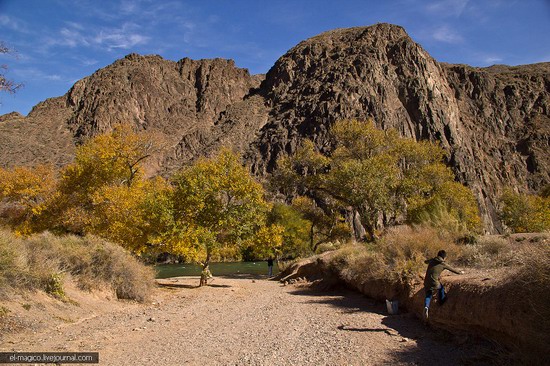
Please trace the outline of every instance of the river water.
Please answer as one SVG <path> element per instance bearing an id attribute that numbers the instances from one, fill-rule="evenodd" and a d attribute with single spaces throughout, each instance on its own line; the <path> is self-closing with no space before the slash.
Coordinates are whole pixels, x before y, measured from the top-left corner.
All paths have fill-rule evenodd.
<path id="1" fill-rule="evenodd" d="M 256 275 L 268 275 L 268 267 L 266 261 L 260 261 L 256 262 L 240 262 L 218 263 L 210 263 L 210 270 L 213 276 L 215 276 L 249 274 Z M 165 278 L 181 276 L 199 276 L 201 272 L 200 266 L 193 264 L 164 264 L 155 266 L 157 272 L 156 277 L 160 279 Z M 273 271 L 273 275 L 278 273 L 277 263 L 275 261 Z"/>

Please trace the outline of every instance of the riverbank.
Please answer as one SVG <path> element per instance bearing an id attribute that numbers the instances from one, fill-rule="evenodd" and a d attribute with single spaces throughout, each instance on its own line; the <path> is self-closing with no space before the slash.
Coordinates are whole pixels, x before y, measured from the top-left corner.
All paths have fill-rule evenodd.
<path id="1" fill-rule="evenodd" d="M 466 268 L 466 274 L 441 276 L 448 295 L 445 306 L 434 305 L 430 308 L 429 325 L 437 328 L 449 330 L 454 333 L 463 332 L 495 341 L 506 346 L 525 362 L 536 364 L 540 356 L 544 356 L 547 350 L 547 340 L 550 335 L 550 323 L 546 314 L 548 310 L 546 300 L 549 294 L 539 291 L 548 280 L 548 256 L 532 257 L 529 261 L 496 268 Z M 307 281 L 319 288 L 347 287 L 379 301 L 390 300 L 397 300 L 401 309 L 408 312 L 419 319 L 423 319 L 424 299 L 423 277 L 417 274 L 401 279 L 392 271 L 381 272 L 376 270 L 379 253 L 361 245 L 355 245 L 333 252 L 329 252 L 303 260 L 291 266 L 276 277 L 284 283 L 292 283 L 296 281 Z M 539 255 L 549 248 L 547 242 L 540 244 L 536 241 L 536 246 L 529 247 L 527 243 L 523 244 L 522 251 Z"/>
<path id="2" fill-rule="evenodd" d="M 210 263 L 209 267 L 211 272 L 215 276 L 240 275 L 268 275 L 268 270 L 267 261 L 242 262 L 228 262 Z M 172 277 L 189 276 L 200 276 L 202 269 L 201 265 L 190 263 L 181 263 L 179 264 L 158 264 L 154 267 L 157 279 L 163 279 Z M 278 262 L 274 262 L 273 273 L 275 275 L 279 273 Z"/>
<path id="3" fill-rule="evenodd" d="M 97 307 L 91 312 L 85 299 L 79 299 L 79 303 L 63 303 L 49 297 L 45 300 L 55 302 L 58 307 L 65 307 L 63 320 L 51 318 L 49 323 L 44 319 L 40 326 L 1 335 L 0 351 L 88 351 L 99 352 L 101 365 L 132 365 L 136 364 L 185 365 L 378 365 L 382 364 L 403 365 L 434 365 L 434 357 L 446 365 L 489 364 L 498 355 L 489 347 L 482 346 L 464 336 L 455 336 L 426 327 L 413 316 L 407 314 L 387 316 L 384 303 L 375 302 L 358 293 L 340 290 L 320 293 L 299 285 L 289 286 L 255 277 L 246 276 L 239 278 L 215 278 L 210 287 L 196 288 L 198 277 L 175 278 L 157 281 L 163 285 L 153 291 L 151 304 L 139 304 L 102 298 L 95 303 Z M 19 304 L 19 309 L 11 312 L 11 317 L 24 316 L 27 311 Z M 73 316 L 69 309 L 76 309 Z"/>

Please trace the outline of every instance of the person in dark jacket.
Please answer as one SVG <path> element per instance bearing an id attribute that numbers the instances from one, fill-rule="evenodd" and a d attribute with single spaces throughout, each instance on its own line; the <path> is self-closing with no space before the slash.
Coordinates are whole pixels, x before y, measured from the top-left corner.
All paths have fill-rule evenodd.
<path id="1" fill-rule="evenodd" d="M 446 296 L 444 288 L 440 281 L 441 274 L 444 270 L 448 270 L 456 274 L 462 274 L 465 272 L 457 270 L 445 263 L 445 259 L 447 255 L 446 250 L 440 250 L 436 257 L 425 261 L 428 266 L 424 280 L 425 296 L 424 318 L 427 319 L 431 300 L 435 291 L 438 291 L 439 302 L 441 306 L 446 300 Z"/>
<path id="2" fill-rule="evenodd" d="M 268 277 L 272 277 L 273 273 L 273 266 L 274 262 L 273 258 L 270 257 L 267 261 L 268 267 Z"/>

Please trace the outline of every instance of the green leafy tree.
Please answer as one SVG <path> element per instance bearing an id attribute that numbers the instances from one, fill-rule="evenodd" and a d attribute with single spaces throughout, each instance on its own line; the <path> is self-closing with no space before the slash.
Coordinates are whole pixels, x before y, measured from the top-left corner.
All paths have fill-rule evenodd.
<path id="1" fill-rule="evenodd" d="M 265 201 L 263 187 L 252 178 L 246 169 L 242 165 L 238 156 L 228 150 L 223 150 L 216 156 L 209 159 L 202 159 L 178 173 L 173 179 L 174 189 L 174 206 L 175 218 L 179 234 L 172 237 L 169 242 L 172 252 L 182 255 L 201 264 L 203 269 L 200 285 L 207 284 L 208 270 L 213 253 L 223 247 L 240 246 L 257 231 L 260 227 L 265 226 L 266 215 L 269 209 L 269 204 Z"/>
<path id="2" fill-rule="evenodd" d="M 292 205 L 309 224 L 308 236 L 309 240 L 309 248 L 312 253 L 315 253 L 321 244 L 339 240 L 348 240 L 351 236 L 349 225 L 346 224 L 344 219 L 339 215 L 337 210 L 333 207 L 327 209 L 328 213 L 320 208 L 313 199 L 303 196 L 298 196 L 292 200 Z"/>
<path id="3" fill-rule="evenodd" d="M 275 203 L 268 216 L 268 222 L 284 228 L 282 235 L 282 244 L 279 253 L 280 257 L 287 259 L 310 255 L 312 253 L 309 244 L 309 228 L 311 224 L 308 220 L 303 218 L 302 214 L 294 207 L 281 203 Z M 266 257 L 257 257 L 260 258 L 268 258 Z"/>
<path id="4" fill-rule="evenodd" d="M 421 217 L 417 213 L 428 208 L 431 201 L 437 198 L 449 213 L 467 221 L 465 225 L 471 230 L 475 230 L 480 223 L 472 193 L 455 182 L 452 172 L 442 162 L 444 151 L 438 146 L 425 141 L 416 142 L 411 139 L 400 138 L 395 130 L 377 130 L 372 121 L 364 122 L 353 120 L 336 122 L 330 132 L 333 140 L 334 149 L 328 154 L 323 154 L 316 150 L 313 142 L 306 140 L 293 156 L 284 157 L 278 161 L 278 170 L 274 175 L 274 181 L 287 195 L 291 190 L 317 195 L 326 195 L 338 201 L 343 206 L 350 206 L 354 213 L 358 213 L 370 239 L 376 239 L 380 221 L 384 226 L 395 222 L 409 211 L 412 217 Z M 460 192 L 460 197 L 454 196 L 448 192 Z M 457 198 L 463 198 L 457 206 Z"/>
<path id="5" fill-rule="evenodd" d="M 514 232 L 541 232 L 550 230 L 550 198 L 542 196 L 527 194 L 523 194 L 517 193 L 510 189 L 506 189 L 500 199 L 501 204 L 500 217 L 507 226 Z"/>

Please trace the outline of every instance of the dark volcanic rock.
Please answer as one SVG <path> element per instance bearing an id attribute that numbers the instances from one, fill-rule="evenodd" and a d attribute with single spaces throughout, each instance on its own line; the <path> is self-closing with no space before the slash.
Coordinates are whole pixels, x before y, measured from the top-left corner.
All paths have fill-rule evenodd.
<path id="1" fill-rule="evenodd" d="M 150 173 L 168 174 L 196 157 L 209 154 L 224 146 L 243 151 L 254 172 L 263 175 L 274 170 L 277 157 L 294 151 L 303 138 L 312 138 L 320 149 L 329 149 L 327 131 L 336 120 L 347 118 L 374 119 L 380 128 L 396 128 L 403 136 L 438 141 L 449 153 L 449 163 L 460 181 L 472 188 L 478 198 L 487 229 L 493 231 L 501 229 L 495 213 L 496 201 L 504 186 L 512 186 L 521 191 L 534 192 L 549 183 L 550 107 L 550 63 L 514 67 L 498 66 L 483 68 L 438 63 L 400 27 L 387 24 L 329 31 L 300 43 L 280 58 L 266 76 L 252 76 L 227 60 L 182 60 L 176 63 L 156 56 L 130 55 L 76 83 L 66 96 L 52 99 L 37 105 L 26 118 L 16 115 L 0 116 L 1 166 L 49 161 L 61 165 L 71 160 L 75 143 L 112 128 L 114 123 L 133 122 L 138 128 L 156 131 L 164 135 L 167 147 L 150 167 Z"/>
<path id="2" fill-rule="evenodd" d="M 424 50 L 410 39 L 402 28 L 386 24 L 371 27 L 333 30 L 302 42 L 278 60 L 274 67 L 269 71 L 261 88 L 271 109 L 269 119 L 250 154 L 255 169 L 261 172 L 273 169 L 276 159 L 282 154 L 292 152 L 304 137 L 313 139 L 321 150 L 328 147 L 326 135 L 329 126 L 336 120 L 351 118 L 366 119 L 372 117 L 380 128 L 396 128 L 403 136 L 438 141 L 449 153 L 449 162 L 461 182 L 469 186 L 476 194 L 487 229 L 491 231 L 500 230 L 495 207 L 504 186 L 516 187 L 521 191 L 536 191 L 549 182 L 550 108 L 550 63 L 515 67 L 499 66 L 484 69 L 438 63 Z"/>
<path id="3" fill-rule="evenodd" d="M 168 147 L 153 165 L 151 174 L 159 170 L 158 163 L 173 153 L 173 148 L 187 135 L 207 130 L 213 126 L 219 115 L 231 105 L 243 100 L 250 90 L 259 86 L 263 76 L 251 76 L 246 69 L 237 68 L 232 60 L 217 59 L 196 61 L 186 58 L 176 62 L 165 60 L 158 56 L 143 56 L 131 54 L 107 67 L 77 82 L 65 96 L 47 100 L 35 106 L 26 118 L 11 114 L 1 116 L 3 121 L 0 125 L 0 139 L 2 154 L 0 165 L 6 166 L 35 164 L 41 162 L 49 162 L 59 165 L 67 164 L 73 157 L 75 144 L 95 135 L 109 130 L 117 123 L 132 123 L 139 129 L 145 129 L 160 133 Z"/>
<path id="4" fill-rule="evenodd" d="M 95 133 L 109 130 L 114 123 L 131 122 L 148 129 L 152 128 L 160 130 L 170 137 L 177 138 L 187 131 L 211 127 L 220 113 L 226 110 L 228 106 L 243 99 L 250 89 L 258 86 L 260 79 L 250 76 L 246 70 L 237 68 L 232 60 L 217 59 L 196 61 L 185 58 L 176 63 L 162 59 L 160 56 L 142 56 L 131 54 L 94 74 L 77 82 L 67 95 L 67 101 L 74 109 L 74 114 L 68 122 L 76 135 L 85 137 Z"/>

